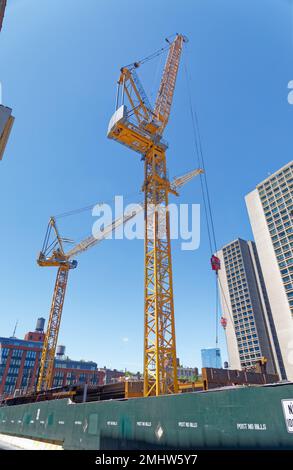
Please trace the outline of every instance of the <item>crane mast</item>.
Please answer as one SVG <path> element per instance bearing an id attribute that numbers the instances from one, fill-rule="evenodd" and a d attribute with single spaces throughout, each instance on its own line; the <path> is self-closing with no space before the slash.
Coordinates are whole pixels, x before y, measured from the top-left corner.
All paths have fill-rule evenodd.
<path id="1" fill-rule="evenodd" d="M 37 385 L 37 391 L 46 390 L 52 386 L 53 373 L 55 353 L 56 349 L 62 314 L 68 279 L 69 270 L 77 268 L 77 260 L 71 260 L 65 253 L 63 247 L 63 240 L 60 235 L 57 227 L 55 219 L 51 216 L 49 223 L 43 247 L 37 261 L 40 266 L 53 266 L 58 268 L 49 318 L 48 324 L 43 346 L 40 364 L 40 368 Z M 50 234 L 53 231 L 55 238 L 51 243 Z"/>
<path id="2" fill-rule="evenodd" d="M 77 261 L 72 258 L 94 246 L 109 236 L 115 229 L 124 224 L 136 215 L 139 211 L 143 209 L 143 204 L 137 205 L 137 210 L 124 214 L 116 219 L 103 230 L 98 238 L 92 235 L 75 245 L 70 251 L 64 252 L 64 239 L 60 236 L 54 216 L 50 218 L 43 246 L 36 263 L 43 267 L 58 267 L 57 275 L 55 285 L 48 323 L 42 351 L 39 375 L 37 385 L 37 391 L 45 390 L 52 387 L 53 377 L 54 361 L 61 321 L 64 302 L 68 280 L 69 270 L 77 268 Z M 51 234 L 54 234 L 53 241 Z M 176 186 L 176 179 L 174 183 Z"/>
<path id="3" fill-rule="evenodd" d="M 130 81 L 131 67 L 127 69 L 127 77 L 124 67 L 118 83 L 123 85 L 122 97 L 125 91 L 132 109 L 127 109 L 122 99 L 122 104 L 119 108 L 117 99 L 116 111 L 109 123 L 108 136 L 141 154 L 144 161 L 144 182 L 143 186 L 144 196 L 145 222 L 145 262 L 144 285 L 144 396 L 178 393 L 174 307 L 170 234 L 170 222 L 168 208 L 169 193 L 178 194 L 172 188 L 168 180 L 166 162 L 166 155 L 167 143 L 162 139 L 162 135 L 169 118 L 183 42 L 187 39 L 182 35 L 177 35 L 170 47 L 159 90 L 154 110 L 150 110 L 143 96 L 141 96 L 135 80 Z M 132 96 L 137 96 L 137 105 L 133 101 Z M 140 63 L 135 63 L 133 68 L 137 68 Z M 151 210 L 154 205 L 158 210 Z M 131 91 L 129 85 L 133 86 Z"/>

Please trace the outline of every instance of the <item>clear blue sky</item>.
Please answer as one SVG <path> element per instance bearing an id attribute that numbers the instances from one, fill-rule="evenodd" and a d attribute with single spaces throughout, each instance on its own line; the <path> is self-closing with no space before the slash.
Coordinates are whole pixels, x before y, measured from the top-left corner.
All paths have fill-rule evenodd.
<path id="1" fill-rule="evenodd" d="M 12 107 L 16 120 L 0 171 L 1 257 L 0 336 L 11 336 L 15 322 L 19 319 L 18 336 L 33 328 L 38 316 L 48 317 L 56 270 L 38 268 L 35 260 L 42 243 L 49 216 L 99 201 L 111 200 L 115 194 L 135 195 L 134 202 L 142 197 L 138 193 L 143 177 L 143 167 L 137 155 L 106 138 L 107 125 L 114 109 L 116 81 L 121 66 L 145 56 L 163 46 L 165 37 L 180 31 L 190 37 L 185 54 L 192 77 L 192 93 L 199 120 L 219 246 L 237 237 L 250 238 L 251 233 L 243 197 L 262 179 L 292 158 L 292 130 L 293 108 L 287 101 L 287 83 L 293 79 L 292 42 L 292 2 L 288 0 L 183 0 L 179 1 L 93 0 L 9 0 L 0 41 L 0 77 L 3 88 L 3 103 Z M 99 365 L 134 370 L 141 369 L 143 338 L 143 241 L 107 241 L 79 257 L 79 267 L 71 273 L 64 309 L 59 342 L 65 344 L 70 357 L 96 360 Z M 199 349 L 215 346 L 215 279 L 210 269 L 208 240 L 202 217 L 201 246 L 196 252 L 184 252 L 173 242 L 173 262 L 178 356 L 185 365 L 201 365 Z M 181 66 L 171 117 L 166 136 L 170 143 L 168 162 L 170 176 L 180 174 L 196 166 L 184 71 Z M 62 233 L 74 238 L 91 232 L 92 217 L 80 217 L 75 231 L 67 220 L 62 221 Z M 195 180 L 182 190 L 181 202 L 201 203 L 199 180 Z M 146 77 L 154 76 L 159 59 L 148 66 Z M 221 332 L 220 344 L 225 358 L 225 340 Z M 152 79 L 144 87 L 153 94 Z"/>

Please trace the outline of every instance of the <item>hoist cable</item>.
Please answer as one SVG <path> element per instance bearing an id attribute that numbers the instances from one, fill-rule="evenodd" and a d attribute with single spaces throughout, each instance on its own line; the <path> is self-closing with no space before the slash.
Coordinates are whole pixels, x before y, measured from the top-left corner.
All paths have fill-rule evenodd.
<path id="1" fill-rule="evenodd" d="M 92 210 L 96 205 L 103 206 L 101 205 L 113 203 L 113 197 L 112 199 L 106 200 L 102 202 L 96 202 L 92 204 L 79 208 L 73 210 L 58 214 L 53 218 L 57 219 L 64 218 L 73 215 Z M 139 193 L 136 191 L 137 192 L 130 193 L 124 196 L 123 197 L 124 201 L 134 196 L 138 196 Z"/>
<path id="2" fill-rule="evenodd" d="M 187 85 L 187 89 L 191 119 L 195 152 L 198 161 L 198 165 L 204 170 L 204 173 L 200 175 L 201 187 L 207 230 L 211 255 L 217 252 L 217 245 L 210 197 L 206 172 L 201 139 L 197 114 L 193 107 L 192 103 L 190 81 L 190 76 L 188 72 L 186 60 L 184 60 L 184 65 Z M 219 296 L 219 286 L 231 321 L 231 325 L 235 332 L 235 327 L 232 315 L 219 277 L 217 274 L 216 279 L 216 346 L 218 343 L 218 330 Z"/>
<path id="3" fill-rule="evenodd" d="M 212 213 L 210 197 L 209 193 L 209 189 L 207 179 L 207 175 L 205 167 L 205 163 L 203 155 L 202 145 L 199 127 L 198 121 L 198 117 L 195 109 L 194 113 L 196 125 L 199 144 L 199 151 L 200 151 L 202 167 L 204 171 L 203 176 L 203 178 L 205 182 L 205 187 L 207 199 L 208 208 L 211 225 L 211 231 L 213 236 L 214 248 L 214 252 L 217 252 L 217 246 L 215 232 L 213 217 Z"/>
<path id="4" fill-rule="evenodd" d="M 191 93 L 189 79 L 187 71 L 186 61 L 184 61 L 185 74 L 186 78 L 190 112 L 193 132 L 193 137 L 195 152 L 197 156 L 198 166 L 201 167 L 202 163 L 200 156 L 199 147 L 197 136 L 197 131 L 195 118 L 191 98 Z M 206 222 L 207 229 L 210 248 L 211 253 L 213 253 L 212 242 L 210 230 L 210 226 L 208 217 L 206 197 L 205 195 L 203 175 L 200 173 L 200 183 L 204 206 L 204 211 Z"/>
<path id="5" fill-rule="evenodd" d="M 219 302 L 219 298 L 218 279 L 218 275 L 217 273 L 215 277 L 216 279 L 216 348 L 218 345 L 218 331 L 219 333 L 218 324 L 218 320 Z"/>
<path id="6" fill-rule="evenodd" d="M 233 316 L 232 316 L 230 308 L 228 304 L 222 284 L 220 280 L 220 278 L 218 278 L 219 280 L 219 285 L 221 290 L 222 296 L 223 299 L 227 309 L 229 315 L 230 321 L 231 319 L 231 324 L 234 330 L 236 336 L 236 332 L 234 322 Z"/>
<path id="7" fill-rule="evenodd" d="M 50 222 L 47 226 L 47 228 L 44 240 L 43 242 L 42 251 L 43 252 L 45 251 L 45 247 L 47 246 L 50 235 L 51 229 L 51 224 Z"/>
<path id="8" fill-rule="evenodd" d="M 158 81 L 159 75 L 159 71 L 162 67 L 162 55 L 158 61 L 157 60 L 156 69 L 153 78 L 153 84 L 152 84 L 150 96 L 152 102 L 153 104 L 157 96 L 155 96 L 157 92 L 156 87 L 157 84 L 159 80 Z"/>
<path id="9" fill-rule="evenodd" d="M 145 57 L 140 60 L 136 61 L 125 66 L 126 68 L 130 68 L 132 67 L 136 68 L 138 65 L 142 65 L 147 62 L 157 57 L 170 48 L 170 44 L 166 45 L 168 46 L 165 46 L 151 54 Z"/>
<path id="10" fill-rule="evenodd" d="M 208 226 L 209 226 L 208 230 L 211 235 L 209 238 L 210 241 L 211 255 L 217 251 L 217 246 L 211 204 L 209 191 L 206 172 L 205 163 L 203 153 L 201 137 L 200 133 L 197 113 L 192 104 L 191 92 L 190 81 L 190 75 L 187 68 L 187 63 L 185 59 L 184 63 L 187 85 L 190 111 L 192 122 L 193 133 L 194 139 L 196 143 L 196 150 L 198 157 L 198 161 L 204 172 L 201 176 L 204 182 L 203 187 L 203 197 L 207 220 L 209 220 Z M 214 245 L 212 249 L 212 247 L 212 240 Z"/>

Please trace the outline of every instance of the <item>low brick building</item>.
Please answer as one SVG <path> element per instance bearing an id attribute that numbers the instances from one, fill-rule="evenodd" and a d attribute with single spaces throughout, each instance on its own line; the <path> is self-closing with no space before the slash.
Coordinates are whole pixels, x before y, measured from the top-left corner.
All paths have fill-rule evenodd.
<path id="1" fill-rule="evenodd" d="M 31 331 L 26 334 L 24 339 L 19 339 L 15 337 L 5 338 L 0 336 L 0 396 L 11 395 L 17 390 L 24 393 L 35 388 L 37 381 L 44 338 L 44 319 L 39 318 L 36 327 L 35 331 Z M 63 347 L 62 353 L 56 356 L 54 364 L 54 370 L 53 387 L 68 385 L 87 383 L 91 385 L 103 384 L 105 381 L 105 370 L 97 368 L 97 363 L 90 361 L 82 361 L 72 360 L 64 355 L 65 351 Z"/>

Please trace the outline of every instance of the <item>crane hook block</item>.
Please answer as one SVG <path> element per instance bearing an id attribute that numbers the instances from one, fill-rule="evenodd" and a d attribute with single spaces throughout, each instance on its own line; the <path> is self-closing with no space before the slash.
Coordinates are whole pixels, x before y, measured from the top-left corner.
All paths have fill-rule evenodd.
<path id="1" fill-rule="evenodd" d="M 222 316 L 220 321 L 221 325 L 224 329 L 225 330 L 227 326 L 227 320 L 226 318 Z"/>

